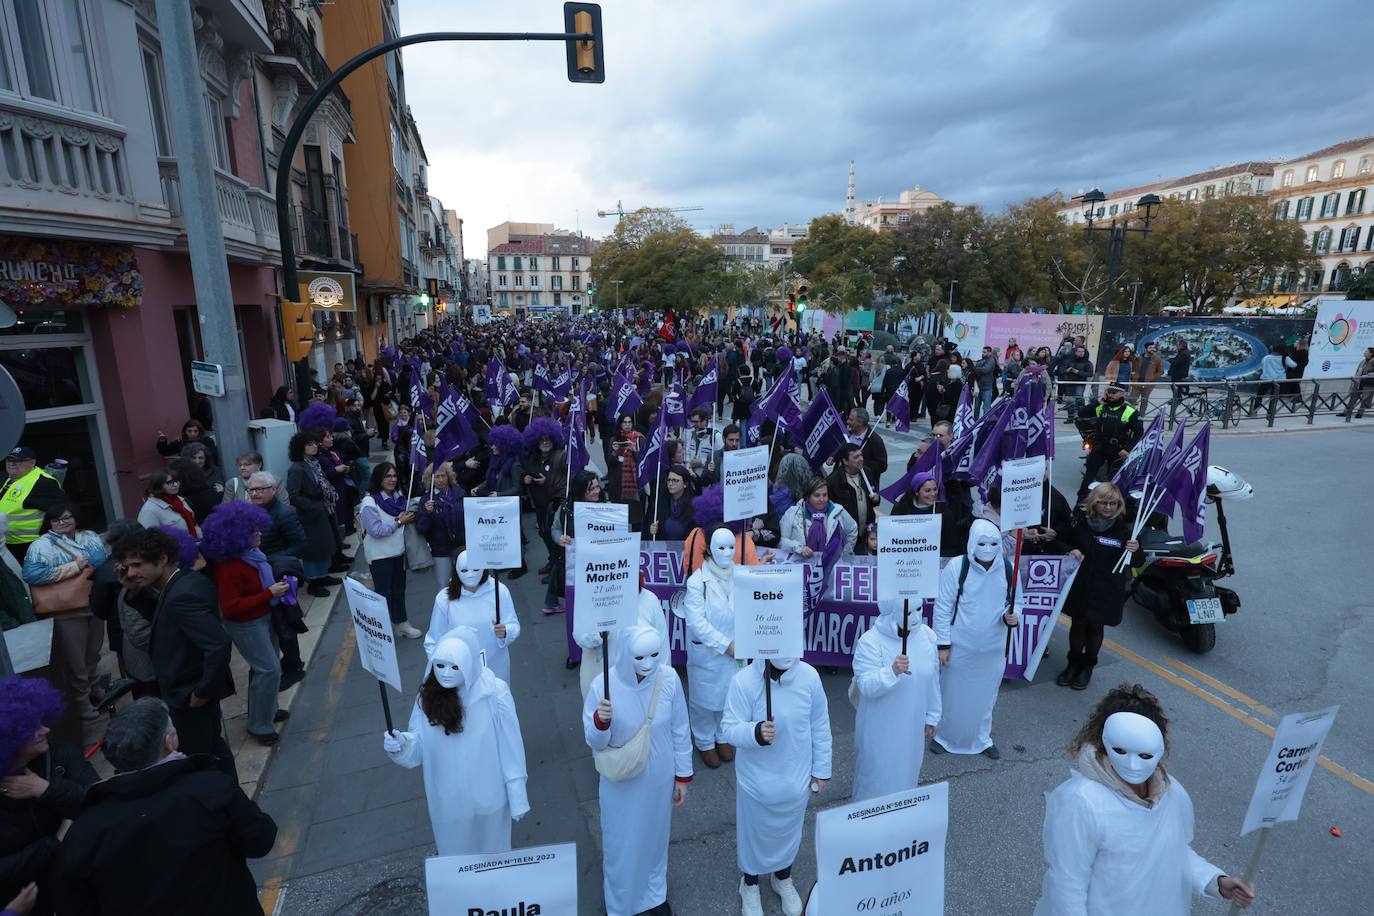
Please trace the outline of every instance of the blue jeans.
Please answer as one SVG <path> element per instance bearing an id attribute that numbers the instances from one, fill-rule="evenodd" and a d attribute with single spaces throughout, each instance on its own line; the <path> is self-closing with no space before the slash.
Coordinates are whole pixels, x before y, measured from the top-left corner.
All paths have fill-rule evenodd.
<path id="1" fill-rule="evenodd" d="M 305 577 L 307 582 L 326 577 L 328 575 L 330 564 L 330 560 L 301 560 Z"/>
<path id="2" fill-rule="evenodd" d="M 275 732 L 273 720 L 277 710 L 277 694 L 282 680 L 277 647 L 273 637 L 271 617 L 270 613 L 249 622 L 224 621 L 225 627 L 234 645 L 250 667 L 249 685 L 247 699 L 247 729 L 250 734 L 264 735 Z"/>
<path id="3" fill-rule="evenodd" d="M 407 621 L 406 602 L 406 572 L 404 555 L 371 561 L 369 565 L 373 580 L 373 589 L 387 600 L 391 623 L 396 623 Z"/>
<path id="4" fill-rule="evenodd" d="M 986 410 L 990 409 L 994 399 L 995 391 L 992 387 L 980 387 L 974 407 L 974 419 L 979 418 Z"/>

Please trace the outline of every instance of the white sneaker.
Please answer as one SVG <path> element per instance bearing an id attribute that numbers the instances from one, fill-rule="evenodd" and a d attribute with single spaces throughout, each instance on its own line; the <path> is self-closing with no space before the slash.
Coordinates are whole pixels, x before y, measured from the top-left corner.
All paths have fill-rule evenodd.
<path id="1" fill-rule="evenodd" d="M 751 886 L 744 883 L 741 877 L 739 892 L 741 899 L 741 910 L 742 916 L 763 916 L 759 886 L 756 884 Z"/>
<path id="2" fill-rule="evenodd" d="M 420 630 L 411 625 L 407 622 L 401 622 L 395 626 L 395 632 L 402 637 L 410 639 L 416 639 L 424 635 Z"/>
<path id="3" fill-rule="evenodd" d="M 769 878 L 773 891 L 779 895 L 784 916 L 802 916 L 802 902 L 791 878 L 779 880 L 774 876 Z"/>

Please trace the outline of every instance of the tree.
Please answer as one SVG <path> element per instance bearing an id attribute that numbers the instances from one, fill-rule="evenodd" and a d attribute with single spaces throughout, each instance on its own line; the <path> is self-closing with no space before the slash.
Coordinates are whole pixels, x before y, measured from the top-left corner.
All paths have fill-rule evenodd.
<path id="1" fill-rule="evenodd" d="M 894 238 L 895 252 L 894 279 L 898 288 L 907 293 L 917 292 L 928 282 L 935 283 L 948 293 L 953 282 L 957 287 L 957 296 L 960 301 L 984 306 L 994 295 L 987 283 L 987 258 L 984 250 L 988 229 L 986 219 L 980 208 L 956 206 L 947 202 L 917 213 L 897 231 Z"/>
<path id="2" fill-rule="evenodd" d="M 711 303 L 722 288 L 726 257 L 714 243 L 696 234 L 684 220 L 661 210 L 642 209 L 626 215 L 599 248 L 592 264 L 593 283 L 604 291 L 612 280 L 622 281 L 620 297 L 623 304 L 637 303 L 652 307 L 691 311 L 700 309 Z"/>
<path id="3" fill-rule="evenodd" d="M 1034 197 L 1008 207 L 1006 212 L 986 220 L 981 235 L 979 249 L 983 259 L 987 286 L 995 293 L 1001 306 L 1007 310 L 1055 301 L 1056 287 L 1052 276 L 1055 263 L 1067 263 L 1074 251 L 1082 246 L 1081 233 L 1075 230 L 1060 217 L 1058 211 L 1063 205 L 1062 198 L 1056 195 L 1051 197 Z"/>
<path id="4" fill-rule="evenodd" d="M 894 251 L 892 235 L 875 232 L 862 226 L 848 226 L 838 214 L 812 219 L 806 238 L 799 241 L 793 251 L 791 271 L 809 283 L 809 301 L 829 311 L 843 313 L 871 307 L 875 291 L 886 286 L 891 277 Z"/>
<path id="5" fill-rule="evenodd" d="M 1357 272 L 1352 276 L 1345 289 L 1347 300 L 1374 300 L 1374 270 L 1367 266 L 1362 270 Z"/>

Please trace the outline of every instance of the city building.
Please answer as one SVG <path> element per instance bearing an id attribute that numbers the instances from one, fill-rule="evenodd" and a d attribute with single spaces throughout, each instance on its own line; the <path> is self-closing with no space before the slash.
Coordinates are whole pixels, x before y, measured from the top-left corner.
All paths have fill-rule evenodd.
<path id="1" fill-rule="evenodd" d="M 210 419 L 209 401 L 193 390 L 189 363 L 202 358 L 201 317 L 189 259 L 160 31 L 152 0 L 67 0 L 60 2 L 0 3 L 0 235 L 0 301 L 15 313 L 15 323 L 0 330 L 0 360 L 17 382 L 27 415 L 20 442 L 35 449 L 42 465 L 60 458 L 70 463 L 64 486 L 84 527 L 100 530 L 110 520 L 136 514 L 150 474 L 166 463 L 154 447 L 160 431 L 175 439 L 188 415 Z M 202 124 L 208 138 L 231 290 L 234 315 L 251 414 L 266 403 L 285 377 L 277 325 L 277 226 L 255 110 L 255 56 L 277 54 L 261 1 L 207 0 L 196 5 L 193 34 L 204 87 Z"/>
<path id="2" fill-rule="evenodd" d="M 768 262 L 770 267 L 777 268 L 791 259 L 796 243 L 805 238 L 809 227 L 805 225 L 784 224 L 769 231 L 768 235 L 769 245 Z"/>
<path id="3" fill-rule="evenodd" d="M 1354 275 L 1374 262 L 1374 135 L 1339 143 L 1275 165 L 1273 190 L 1270 194 L 1277 218 L 1299 220 L 1306 232 L 1314 255 L 1319 260 L 1321 268 L 1276 279 L 1274 291 L 1293 295 L 1342 290 Z"/>
<path id="4" fill-rule="evenodd" d="M 466 283 L 465 290 L 466 296 L 465 303 L 469 306 L 480 304 L 490 305 L 489 272 L 487 262 L 479 258 L 470 258 L 465 261 Z"/>
<path id="5" fill-rule="evenodd" d="M 915 214 L 944 203 L 944 199 L 933 192 L 916 187 L 901 191 L 896 201 L 888 201 L 881 197 L 873 201 L 862 201 L 857 199 L 855 163 L 851 160 L 848 178 L 845 207 L 843 213 L 847 225 L 863 225 L 875 231 L 894 231 L 910 221 Z"/>
<path id="6" fill-rule="evenodd" d="M 598 243 L 576 232 L 555 229 L 553 224 L 506 222 L 488 230 L 487 272 L 489 278 L 493 313 L 518 319 L 551 314 L 578 314 L 590 301 L 591 265 Z"/>
<path id="7" fill-rule="evenodd" d="M 724 252 L 728 259 L 742 261 L 754 266 L 766 266 L 770 261 L 770 241 L 769 234 L 754 226 L 736 234 L 733 225 L 723 224 L 711 237 L 711 241 Z"/>
<path id="8" fill-rule="evenodd" d="M 436 321 L 452 308 L 455 312 L 462 296 L 463 278 L 463 261 L 461 255 L 461 221 L 452 210 L 446 210 L 438 198 L 430 195 L 421 213 L 422 222 L 419 229 L 420 273 L 422 289 L 432 293 L 424 318 L 428 322 Z"/>
<path id="9" fill-rule="evenodd" d="M 1133 213 L 1140 197 L 1152 193 L 1165 200 L 1197 201 L 1237 195 L 1265 196 L 1271 189 L 1276 165 L 1274 161 L 1263 160 L 1231 164 L 1184 176 L 1162 179 L 1145 184 L 1108 192 L 1094 214 L 1094 220 L 1108 220 Z M 1086 218 L 1082 200 L 1082 192 L 1078 192 L 1058 211 L 1061 218 L 1070 223 L 1084 223 Z"/>

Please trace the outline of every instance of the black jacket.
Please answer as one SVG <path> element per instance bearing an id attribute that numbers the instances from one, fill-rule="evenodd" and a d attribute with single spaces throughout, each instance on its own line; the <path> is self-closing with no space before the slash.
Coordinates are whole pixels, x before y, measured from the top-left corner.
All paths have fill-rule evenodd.
<path id="1" fill-rule="evenodd" d="M 172 710 L 187 708 L 192 692 L 207 700 L 218 700 L 233 694 L 234 688 L 229 667 L 231 642 L 221 620 L 216 586 L 209 577 L 193 570 L 179 569 L 159 595 L 154 617 L 150 651 L 162 698 Z"/>
<path id="2" fill-rule="evenodd" d="M 862 447 L 862 452 L 864 460 L 864 470 L 868 477 L 869 481 L 876 485 L 888 468 L 889 462 L 887 450 L 884 443 L 876 429 L 870 429 Z"/>
<path id="3" fill-rule="evenodd" d="M 843 468 L 837 464 L 835 470 L 826 478 L 830 500 L 844 509 L 858 525 L 860 520 L 858 501 L 860 496 L 849 483 Z M 864 524 L 874 523 L 877 507 L 870 500 L 867 504 L 867 510 Z M 858 533 L 859 540 L 863 538 L 864 532 L 861 527 Z M 869 478 L 870 484 L 873 479 L 870 473 Z"/>
<path id="4" fill-rule="evenodd" d="M 1139 411 L 1123 399 L 1115 404 L 1094 400 L 1080 409 L 1080 417 L 1094 421 L 1096 426 L 1091 439 L 1094 449 L 1104 449 L 1109 456 L 1114 457 L 1117 450 L 1130 451 L 1143 435 L 1143 425 Z"/>
<path id="5" fill-rule="evenodd" d="M 60 846 L 56 834 L 63 820 L 74 819 L 81 810 L 82 800 L 89 786 L 97 782 L 99 776 L 76 747 L 54 744 L 48 752 L 30 762 L 27 768 L 49 781 L 49 788 L 37 799 L 13 799 L 0 796 L 0 900 L 9 901 L 29 882 L 36 881 L 41 894 L 33 914 L 51 913 L 49 877 Z"/>
<path id="6" fill-rule="evenodd" d="M 272 522 L 271 527 L 262 532 L 261 549 L 266 555 L 287 554 L 299 559 L 303 556 L 306 546 L 306 537 L 304 529 L 294 508 L 275 498 L 266 508 Z"/>
<path id="7" fill-rule="evenodd" d="M 1082 510 L 1076 510 L 1067 532 L 1059 532 L 1070 548 L 1080 550 L 1085 555 L 1064 605 L 1064 613 L 1083 622 L 1112 626 L 1121 624 L 1127 584 L 1131 574 L 1128 568 L 1114 575 L 1111 570 L 1118 561 L 1131 534 L 1132 521 L 1129 514 L 1123 514 L 1108 528 L 1100 532 L 1092 530 Z"/>
<path id="8" fill-rule="evenodd" d="M 1072 508 L 1065 497 L 1056 489 L 1051 487 L 1047 481 L 1043 487 L 1049 490 L 1049 527 L 1055 531 L 1055 538 L 1047 541 L 1025 539 L 1022 548 L 1023 555 L 1044 555 L 1053 556 L 1067 554 L 1071 547 L 1067 540 L 1073 512 Z"/>
<path id="9" fill-rule="evenodd" d="M 208 916 L 260 913 L 255 883 L 245 860 L 267 856 L 276 840 L 277 826 L 209 756 L 198 755 L 111 777 L 88 791 L 82 811 L 62 843 L 55 874 L 54 895 L 58 913 L 84 916 L 189 913 Z"/>

